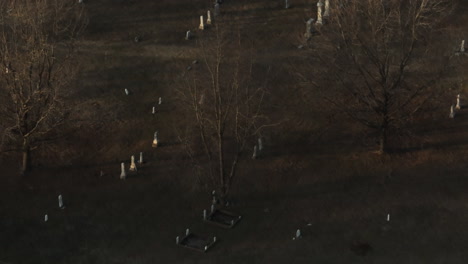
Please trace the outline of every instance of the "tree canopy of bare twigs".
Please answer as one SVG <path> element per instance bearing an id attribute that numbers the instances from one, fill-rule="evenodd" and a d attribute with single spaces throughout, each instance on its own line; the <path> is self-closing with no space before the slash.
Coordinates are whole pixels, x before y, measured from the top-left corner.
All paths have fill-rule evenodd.
<path id="1" fill-rule="evenodd" d="M 63 99 L 67 93 L 71 82 L 74 78 L 77 68 L 76 63 L 73 59 L 75 49 L 74 40 L 84 27 L 83 11 L 76 1 L 68 0 L 5 0 L 0 3 L 0 91 L 2 95 L 1 120 L 0 130 L 2 138 L 0 147 L 2 151 L 14 150 L 22 153 L 21 173 L 23 174 L 30 169 L 31 152 L 41 140 L 46 140 L 52 133 L 57 133 L 57 128 L 67 119 L 67 109 Z"/>
<path id="2" fill-rule="evenodd" d="M 330 17 L 320 30 L 321 36 L 315 38 L 320 43 L 314 51 L 324 67 L 322 75 L 327 77 L 327 100 L 353 119 L 378 132 L 379 151 L 383 153 L 388 152 L 388 137 L 409 123 L 418 114 L 431 107 L 431 103 L 441 91 L 438 86 L 452 52 L 452 43 L 444 43 L 438 34 L 444 21 L 450 14 L 454 5 L 452 0 L 336 0 L 331 2 Z"/>
<path id="3" fill-rule="evenodd" d="M 238 174 L 238 168 L 241 161 L 251 157 L 254 145 L 263 128 L 268 125 L 267 118 L 263 112 L 263 104 L 266 93 L 265 86 L 268 69 L 262 69 L 262 78 L 255 78 L 256 68 L 252 53 L 245 46 L 238 31 L 215 25 L 212 34 L 206 34 L 199 42 L 199 52 L 200 63 L 194 66 L 192 70 L 185 72 L 181 80 L 179 95 L 180 106 L 185 112 L 184 128 L 186 132 L 180 133 L 180 138 L 193 163 L 195 173 L 201 182 L 207 179 L 211 186 L 218 190 L 223 199 L 228 195 L 234 180 Z"/>

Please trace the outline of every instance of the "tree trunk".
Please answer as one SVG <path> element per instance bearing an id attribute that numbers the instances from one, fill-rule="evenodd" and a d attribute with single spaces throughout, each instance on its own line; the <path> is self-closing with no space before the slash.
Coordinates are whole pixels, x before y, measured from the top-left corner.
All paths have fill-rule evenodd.
<path id="1" fill-rule="evenodd" d="M 383 154 L 387 153 L 388 149 L 387 142 L 387 135 L 386 128 L 382 128 L 380 131 L 379 148 L 379 153 Z"/>
<path id="2" fill-rule="evenodd" d="M 30 169 L 30 148 L 28 139 L 23 139 L 22 153 L 22 157 L 21 174 L 23 177 Z"/>

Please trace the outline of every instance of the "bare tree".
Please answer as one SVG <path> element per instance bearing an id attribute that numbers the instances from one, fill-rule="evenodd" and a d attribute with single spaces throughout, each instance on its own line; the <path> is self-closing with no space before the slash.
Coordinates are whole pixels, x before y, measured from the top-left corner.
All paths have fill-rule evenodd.
<path id="1" fill-rule="evenodd" d="M 82 8 L 76 5 L 76 1 L 52 0 L 7 0 L 0 3 L 0 93 L 9 97 L 3 97 L 1 110 L 2 117 L 1 134 L 1 150 L 19 150 L 22 154 L 21 174 L 25 173 L 30 169 L 31 151 L 38 146 L 39 142 L 48 138 L 67 119 L 67 110 L 63 99 L 76 72 L 77 66 L 73 58 L 75 37 L 85 26 L 82 14 Z"/>
<path id="2" fill-rule="evenodd" d="M 256 69 L 250 51 L 244 48 L 239 32 L 235 30 L 221 30 L 220 21 L 214 26 L 212 35 L 206 34 L 200 42 L 200 56 L 202 63 L 194 65 L 193 69 L 185 73 L 182 82 L 179 98 L 186 117 L 185 124 L 189 133 L 186 137 L 181 138 L 191 158 L 199 176 L 206 175 L 221 195 L 222 201 L 228 195 L 238 170 L 241 161 L 251 157 L 246 152 L 251 154 L 258 135 L 265 126 L 267 118 L 262 112 L 265 93 L 266 78 L 255 78 Z M 267 73 L 269 69 L 263 69 L 263 74 Z"/>
<path id="3" fill-rule="evenodd" d="M 378 132 L 379 136 L 379 151 L 383 153 L 388 151 L 388 139 L 390 134 L 402 128 L 404 124 L 410 121 L 426 107 L 430 107 L 430 102 L 440 90 L 436 86 L 449 61 L 451 48 L 434 37 L 446 17 L 450 15 L 453 5 L 451 0 L 341 0 L 331 1 L 331 9 L 328 23 L 321 28 L 321 37 L 315 49 L 325 70 L 322 74 L 327 77 L 328 87 L 328 100 L 353 119 Z"/>

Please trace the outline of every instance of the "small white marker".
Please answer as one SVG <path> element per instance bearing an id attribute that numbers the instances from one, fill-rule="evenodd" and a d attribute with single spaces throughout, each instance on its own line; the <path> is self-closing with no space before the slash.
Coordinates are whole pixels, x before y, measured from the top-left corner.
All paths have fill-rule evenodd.
<path id="1" fill-rule="evenodd" d="M 387 214 L 387 219 L 386 219 L 388 223 L 390 220 L 390 214 Z"/>
<path id="2" fill-rule="evenodd" d="M 126 95 L 129 95 L 129 90 L 125 88 L 124 90 Z"/>
<path id="3" fill-rule="evenodd" d="M 48 216 L 49 215 L 45 214 L 44 219 L 45 222 L 49 221 L 48 220 Z"/>
<path id="4" fill-rule="evenodd" d="M 152 110 L 152 114 L 155 114 L 155 107 L 153 105 Z"/>
<path id="5" fill-rule="evenodd" d="M 190 231 L 187 227 L 186 232 L 186 236 L 188 236 L 190 232 Z"/>

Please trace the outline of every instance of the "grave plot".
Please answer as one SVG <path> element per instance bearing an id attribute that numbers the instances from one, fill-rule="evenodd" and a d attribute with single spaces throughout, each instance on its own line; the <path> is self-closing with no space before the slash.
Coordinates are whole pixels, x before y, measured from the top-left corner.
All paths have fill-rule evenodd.
<path id="1" fill-rule="evenodd" d="M 186 235 L 180 239 L 176 236 L 176 243 L 184 247 L 195 250 L 201 252 L 206 252 L 217 242 L 217 238 L 216 237 L 210 238 L 192 233 L 191 233 L 188 228 L 186 231 Z"/>
<path id="2" fill-rule="evenodd" d="M 232 228 L 240 221 L 242 217 L 239 215 L 225 210 L 221 210 L 217 209 L 218 210 L 213 210 L 210 215 L 208 215 L 205 219 L 206 222 L 225 228 Z"/>

